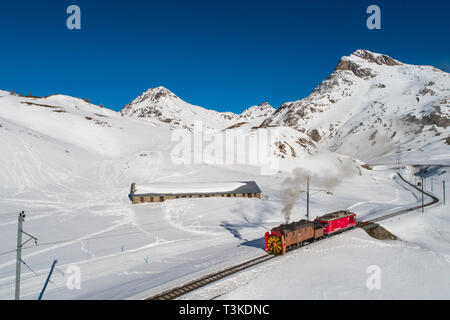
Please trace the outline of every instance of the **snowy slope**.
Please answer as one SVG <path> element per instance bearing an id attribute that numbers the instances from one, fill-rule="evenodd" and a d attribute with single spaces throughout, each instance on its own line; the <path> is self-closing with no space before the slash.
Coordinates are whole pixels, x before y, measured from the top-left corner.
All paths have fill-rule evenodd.
<path id="1" fill-rule="evenodd" d="M 0 118 L 38 133 L 89 151 L 112 157 L 138 151 L 150 144 L 157 145 L 169 135 L 169 130 L 162 128 L 158 130 L 148 125 L 132 119 L 125 120 L 116 112 L 90 104 L 80 99 L 62 95 L 56 95 L 43 98 L 31 98 L 12 95 L 0 96 Z M 153 144 L 146 137 L 152 137 Z"/>
<path id="2" fill-rule="evenodd" d="M 425 160 L 448 163 L 450 156 L 450 74 L 429 66 L 418 66 L 402 63 L 387 56 L 359 49 L 351 55 L 340 60 L 335 71 L 325 80 L 307 97 L 301 100 L 284 103 L 272 117 L 263 122 L 263 126 L 289 126 L 307 134 L 322 145 L 332 150 L 372 162 L 392 162 L 401 157 L 404 162 Z"/>

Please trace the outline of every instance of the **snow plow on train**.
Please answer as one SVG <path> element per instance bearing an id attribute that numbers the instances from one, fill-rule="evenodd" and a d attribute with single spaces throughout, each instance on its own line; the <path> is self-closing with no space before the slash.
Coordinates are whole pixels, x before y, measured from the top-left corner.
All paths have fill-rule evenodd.
<path id="1" fill-rule="evenodd" d="M 276 255 L 282 255 L 291 250 L 295 249 L 304 245 L 321 239 L 330 235 L 338 233 L 355 227 L 356 223 L 356 214 L 349 211 L 337 211 L 316 218 L 314 221 L 302 220 L 288 224 L 283 224 L 273 228 L 270 232 L 266 232 L 265 237 L 265 250 L 269 253 Z"/>

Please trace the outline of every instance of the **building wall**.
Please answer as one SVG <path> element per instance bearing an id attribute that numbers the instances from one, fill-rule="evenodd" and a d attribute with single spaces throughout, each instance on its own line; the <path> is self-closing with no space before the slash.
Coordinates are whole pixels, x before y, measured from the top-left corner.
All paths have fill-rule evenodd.
<path id="1" fill-rule="evenodd" d="M 183 195 L 175 196 L 177 195 L 154 196 L 141 196 L 132 194 L 131 199 L 133 204 L 143 203 L 158 202 L 163 202 L 167 200 L 177 199 L 194 198 L 222 197 L 235 197 L 256 198 L 261 199 L 261 193 L 247 193 L 243 194 L 205 194 L 187 195 Z"/>

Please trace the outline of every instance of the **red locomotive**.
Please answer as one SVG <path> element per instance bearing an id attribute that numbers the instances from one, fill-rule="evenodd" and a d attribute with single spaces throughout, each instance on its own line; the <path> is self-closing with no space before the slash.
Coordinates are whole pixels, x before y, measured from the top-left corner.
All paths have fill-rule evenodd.
<path id="1" fill-rule="evenodd" d="M 330 213 L 320 217 L 317 217 L 314 221 L 319 223 L 323 226 L 324 232 L 327 235 L 331 234 L 351 228 L 356 225 L 356 214 L 349 211 L 337 211 L 339 212 Z"/>
<path id="2" fill-rule="evenodd" d="M 321 239 L 326 236 L 340 232 L 352 228 L 356 225 L 356 214 L 349 211 L 338 211 L 318 217 L 313 221 L 302 220 L 288 224 L 281 225 L 272 229 L 270 233 L 266 231 L 265 238 L 265 249 L 266 251 L 275 255 L 280 255 L 284 254 L 288 251 L 304 245 L 305 243 L 309 243 Z"/>

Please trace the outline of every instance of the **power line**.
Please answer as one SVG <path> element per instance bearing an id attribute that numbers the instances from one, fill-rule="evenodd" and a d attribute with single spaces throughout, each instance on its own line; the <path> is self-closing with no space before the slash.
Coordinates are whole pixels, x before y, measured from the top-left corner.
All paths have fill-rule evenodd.
<path id="1" fill-rule="evenodd" d="M 0 256 L 15 252 L 17 251 L 17 249 L 14 249 L 0 253 Z"/>

